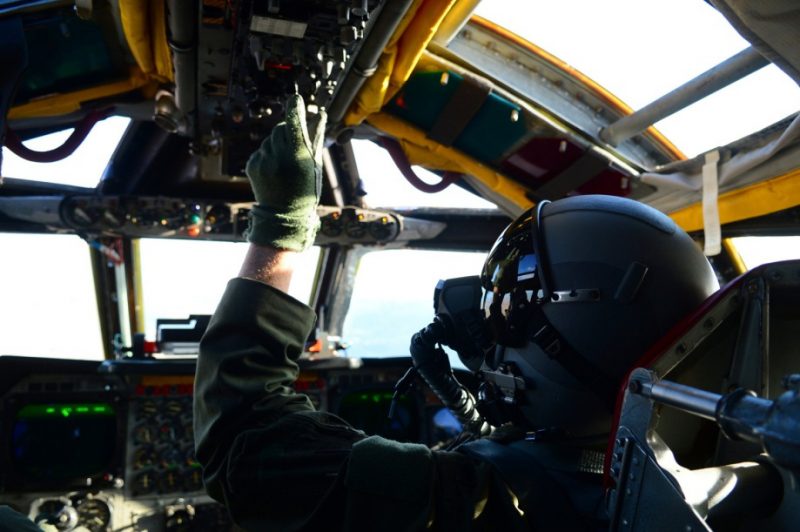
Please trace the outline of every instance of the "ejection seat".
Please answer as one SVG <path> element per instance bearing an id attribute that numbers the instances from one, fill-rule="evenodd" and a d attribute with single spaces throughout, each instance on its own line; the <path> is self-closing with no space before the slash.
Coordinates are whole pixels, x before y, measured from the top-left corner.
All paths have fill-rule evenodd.
<path id="1" fill-rule="evenodd" d="M 605 469 L 611 530 L 695 530 L 790 530 L 800 521 L 800 454 L 797 450 L 800 428 L 800 378 L 783 379 L 792 373 L 800 373 L 800 260 L 763 265 L 735 279 L 706 300 L 701 307 L 681 321 L 641 359 L 619 392 L 617 420 L 608 449 Z M 759 415 L 749 408 L 750 422 L 774 411 L 784 415 L 779 434 L 763 426 L 747 428 L 743 420 L 718 421 L 733 401 L 743 399 L 764 407 Z M 764 439 L 780 437 L 780 445 L 759 444 Z M 769 401 L 760 401 L 743 391 L 748 390 Z M 782 414 L 769 405 L 784 404 Z M 748 442 L 739 437 L 749 430 Z"/>

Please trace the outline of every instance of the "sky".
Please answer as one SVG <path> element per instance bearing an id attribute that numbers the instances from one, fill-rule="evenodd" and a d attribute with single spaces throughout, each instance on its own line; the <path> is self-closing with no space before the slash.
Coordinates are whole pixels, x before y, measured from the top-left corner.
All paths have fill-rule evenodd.
<path id="1" fill-rule="evenodd" d="M 498 0 L 482 4 L 477 13 L 504 25 L 583 71 L 637 109 L 747 46 L 714 10 L 700 0 L 613 0 L 603 3 L 590 0 L 561 0 L 557 2 Z M 87 245 L 76 236 L 0 234 L 0 354 L 101 358 L 102 352 Z M 352 356 L 404 355 L 409 335 L 429 322 L 433 287 L 439 278 L 479 273 L 483 255 L 408 251 L 370 253 L 362 260 L 351 311 L 344 328 Z M 141 243 L 147 338 L 153 339 L 156 317 L 185 318 L 191 313 L 212 313 L 227 281 L 237 273 L 247 244 L 146 240 Z M 689 156 L 735 139 L 786 116 L 800 107 L 800 88 L 774 67 L 769 67 L 656 125 Z M 4 149 L 3 174 L 9 176 L 95 187 L 129 120 L 115 116 L 99 123 L 74 155 L 58 163 L 40 165 L 24 162 Z M 487 202 L 453 186 L 436 195 L 421 193 L 407 184 L 383 150 L 369 142 L 357 141 L 354 147 L 370 207 L 435 206 L 492 207 Z M 788 240 L 742 239 L 740 250 L 748 268 L 765 261 L 800 256 L 800 236 Z M 308 299 L 316 251 L 312 250 L 295 277 L 291 292 L 300 300 Z M 61 145 L 69 130 L 27 142 L 28 147 L 42 150 Z M 418 169 L 423 178 L 435 181 L 439 178 Z"/>
<path id="2" fill-rule="evenodd" d="M 505 27 L 541 47 L 590 77 L 635 109 L 642 107 L 745 48 L 749 45 L 718 12 L 702 0 L 525 0 L 495 0 L 479 4 L 476 13 Z M 800 110 L 800 87 L 776 67 L 770 65 L 654 125 L 689 157 L 738 139 Z"/>

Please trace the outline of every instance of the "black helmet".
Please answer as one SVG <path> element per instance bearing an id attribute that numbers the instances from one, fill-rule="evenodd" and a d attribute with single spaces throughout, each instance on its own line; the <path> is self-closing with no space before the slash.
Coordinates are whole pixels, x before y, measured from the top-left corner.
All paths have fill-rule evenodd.
<path id="1" fill-rule="evenodd" d="M 601 434 L 608 431 L 616 393 L 624 375 L 655 341 L 718 288 L 717 277 L 695 242 L 667 216 L 636 201 L 610 196 L 581 196 L 541 203 L 510 224 L 495 243 L 482 270 L 483 306 L 487 325 L 496 344 L 479 367 L 484 379 L 480 399 L 484 413 L 494 423 L 512 420 L 511 416 L 535 429 L 558 429 L 577 435 Z"/>

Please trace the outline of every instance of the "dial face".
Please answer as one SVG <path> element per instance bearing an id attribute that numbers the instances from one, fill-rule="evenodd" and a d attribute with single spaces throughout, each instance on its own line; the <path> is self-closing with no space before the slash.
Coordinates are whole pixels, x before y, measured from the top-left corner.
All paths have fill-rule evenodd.
<path id="1" fill-rule="evenodd" d="M 137 449 L 134 455 L 134 469 L 142 469 L 156 464 L 157 456 L 155 452 L 152 447 L 142 447 L 144 448 Z"/>
<path id="2" fill-rule="evenodd" d="M 137 406 L 137 417 L 141 419 L 142 418 L 151 418 L 156 416 L 159 410 L 159 405 L 155 400 L 151 399 L 140 400 Z"/>
<path id="3" fill-rule="evenodd" d="M 170 418 L 172 419 L 167 419 L 158 426 L 158 431 L 161 441 L 172 443 L 178 442 L 183 437 L 183 425 L 178 418 Z"/>
<path id="4" fill-rule="evenodd" d="M 187 472 L 185 479 L 185 489 L 188 491 L 197 491 L 203 488 L 202 474 L 202 470 L 198 467 L 194 467 Z"/>
<path id="5" fill-rule="evenodd" d="M 104 225 L 110 228 L 120 228 L 125 224 L 126 218 L 126 213 L 124 208 L 117 203 L 111 202 L 103 213 L 102 217 L 102 221 Z"/>
<path id="6" fill-rule="evenodd" d="M 71 530 L 76 526 L 78 519 L 78 515 L 70 500 L 65 498 L 51 499 L 43 501 L 37 508 L 36 515 L 34 522 L 39 525 L 46 524 L 51 525 L 57 530 Z"/>
<path id="7" fill-rule="evenodd" d="M 78 523 L 92 532 L 98 532 L 106 530 L 111 521 L 111 511 L 107 503 L 99 499 L 85 499 L 77 505 L 78 519 Z"/>
<path id="8" fill-rule="evenodd" d="M 170 470 L 163 473 L 159 478 L 159 491 L 162 493 L 166 493 L 178 491 L 182 489 L 181 474 L 175 470 Z"/>
<path id="9" fill-rule="evenodd" d="M 156 489 L 156 481 L 153 474 L 150 472 L 143 472 L 136 476 L 133 481 L 133 490 L 135 494 L 140 495 L 151 493 Z"/>
<path id="10" fill-rule="evenodd" d="M 184 459 L 184 464 L 190 467 L 200 468 L 200 464 L 197 461 L 195 456 L 193 447 L 188 447 L 183 451 Z"/>
<path id="11" fill-rule="evenodd" d="M 161 467 L 168 470 L 175 469 L 183 465 L 184 461 L 184 454 L 180 452 L 177 448 L 172 447 L 168 447 L 160 454 L 160 463 Z"/>
<path id="12" fill-rule="evenodd" d="M 89 227 L 95 225 L 101 217 L 103 213 L 103 206 L 95 205 L 88 201 L 79 199 L 70 199 L 67 203 L 65 210 L 66 216 L 73 225 L 82 228 Z"/>
<path id="13" fill-rule="evenodd" d="M 138 443 L 143 444 L 152 444 L 156 441 L 158 434 L 157 428 L 151 425 L 147 424 L 143 424 L 136 428 L 134 437 Z"/>
<path id="14" fill-rule="evenodd" d="M 183 412 L 184 406 L 180 401 L 176 400 L 171 400 L 167 402 L 165 408 L 166 412 L 171 415 L 178 416 Z"/>
<path id="15" fill-rule="evenodd" d="M 192 442 L 194 438 L 193 425 L 192 421 L 183 424 L 183 429 L 186 440 L 187 439 Z"/>

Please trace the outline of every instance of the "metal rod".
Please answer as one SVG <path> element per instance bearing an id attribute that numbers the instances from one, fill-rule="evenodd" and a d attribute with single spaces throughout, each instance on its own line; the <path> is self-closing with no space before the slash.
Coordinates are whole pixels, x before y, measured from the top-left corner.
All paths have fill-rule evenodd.
<path id="1" fill-rule="evenodd" d="M 173 58 L 175 81 L 175 103 L 179 110 L 186 115 L 192 114 L 196 106 L 196 79 L 197 61 L 196 57 L 197 3 L 183 0 L 168 0 L 167 4 L 168 16 L 168 26 L 170 34 L 169 43 Z"/>
<path id="2" fill-rule="evenodd" d="M 123 346 L 128 347 L 132 345 L 132 338 L 127 285 L 127 280 L 124 263 L 114 265 L 114 273 L 115 277 L 117 301 L 120 325 L 120 335 Z"/>
<path id="3" fill-rule="evenodd" d="M 329 124 L 335 124 L 341 121 L 350 105 L 367 78 L 373 74 L 386 45 L 396 30 L 406 12 L 412 4 L 412 0 L 396 0 L 388 2 L 382 7 L 377 19 L 369 32 L 352 62 L 349 72 L 341 83 L 328 110 L 328 116 Z"/>
<path id="4" fill-rule="evenodd" d="M 602 140 L 610 145 L 614 146 L 640 133 L 655 123 L 768 65 L 769 61 L 753 48 L 749 47 L 726 60 L 644 107 L 602 129 L 599 135 Z"/>
<path id="5" fill-rule="evenodd" d="M 641 387 L 632 391 L 661 403 L 681 409 L 707 419 L 715 420 L 718 402 L 722 399 L 721 395 L 668 381 L 661 381 L 654 383 L 642 383 Z"/>

